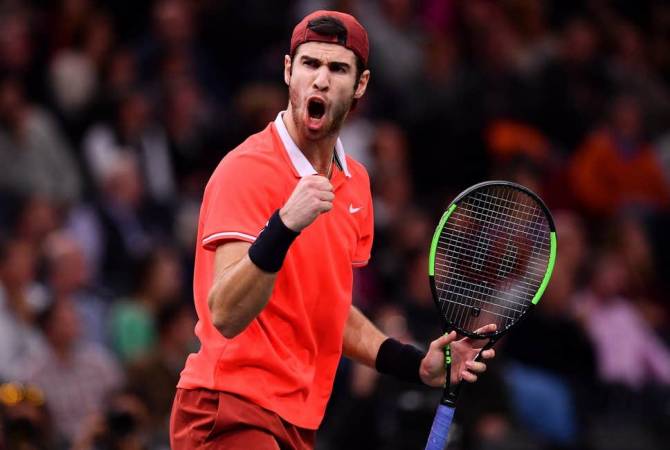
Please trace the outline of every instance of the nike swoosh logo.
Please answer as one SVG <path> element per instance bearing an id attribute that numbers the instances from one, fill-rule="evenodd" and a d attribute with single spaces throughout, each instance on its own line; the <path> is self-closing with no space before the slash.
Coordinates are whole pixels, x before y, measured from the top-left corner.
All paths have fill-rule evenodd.
<path id="1" fill-rule="evenodd" d="M 363 208 L 361 207 L 356 207 L 355 209 L 351 203 L 349 206 L 349 211 L 352 215 L 353 214 L 361 210 Z"/>

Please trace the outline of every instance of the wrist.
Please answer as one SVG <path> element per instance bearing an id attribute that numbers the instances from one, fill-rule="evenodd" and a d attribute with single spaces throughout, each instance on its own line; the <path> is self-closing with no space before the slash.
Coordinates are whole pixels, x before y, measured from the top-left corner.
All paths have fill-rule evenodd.
<path id="1" fill-rule="evenodd" d="M 401 380 L 420 384 L 424 383 L 420 372 L 422 360 L 426 356 L 420 349 L 408 344 L 403 344 L 392 338 L 387 338 L 381 345 L 376 358 L 375 365 L 376 369 L 381 373 L 390 374 Z"/>
<path id="2" fill-rule="evenodd" d="M 298 233 L 302 230 L 299 230 L 297 226 L 290 221 L 290 219 L 287 219 L 286 215 L 287 215 L 283 207 L 282 208 L 278 210 L 278 214 L 281 221 L 288 229 L 294 232 Z"/>
<path id="3" fill-rule="evenodd" d="M 278 209 L 270 218 L 266 226 L 261 232 L 255 241 L 250 247 L 248 252 L 250 260 L 260 269 L 265 272 L 272 273 L 279 272 L 289 248 L 292 243 L 299 234 L 285 225 L 280 216 L 280 212 Z"/>

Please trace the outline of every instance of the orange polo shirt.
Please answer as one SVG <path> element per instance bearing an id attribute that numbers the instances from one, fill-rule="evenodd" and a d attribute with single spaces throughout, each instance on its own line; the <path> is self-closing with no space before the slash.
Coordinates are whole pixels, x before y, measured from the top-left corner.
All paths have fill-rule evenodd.
<path id="1" fill-rule="evenodd" d="M 298 236 L 289 249 L 268 304 L 243 332 L 231 339 L 224 338 L 212 324 L 207 298 L 213 279 L 216 247 L 230 240 L 254 241 L 272 214 L 284 205 L 301 177 L 317 173 L 291 139 L 280 115 L 261 132 L 250 137 L 222 160 L 207 184 L 200 213 L 194 273 L 194 295 L 198 321 L 195 330 L 201 344 L 200 350 L 188 358 L 177 387 L 188 389 L 201 388 L 225 391 L 242 396 L 276 413 L 289 422 L 302 428 L 317 429 L 323 417 L 342 351 L 344 327 L 350 310 L 353 278 L 352 267 L 365 265 L 369 259 L 373 235 L 373 215 L 369 179 L 363 166 L 346 155 L 338 138 L 335 151 L 337 159 L 331 179 L 335 195 L 333 209 L 321 215 Z"/>

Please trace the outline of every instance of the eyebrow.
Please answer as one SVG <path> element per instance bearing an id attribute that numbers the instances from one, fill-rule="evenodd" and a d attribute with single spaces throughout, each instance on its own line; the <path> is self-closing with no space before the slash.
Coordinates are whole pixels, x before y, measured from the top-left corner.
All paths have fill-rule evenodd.
<path id="1" fill-rule="evenodd" d="M 333 61 L 328 64 L 328 66 L 331 70 L 336 69 L 340 69 L 340 68 L 348 70 L 352 67 L 349 63 L 337 61 Z M 320 59 L 312 57 L 305 55 L 301 55 L 301 62 L 313 63 L 317 63 L 320 65 L 324 63 Z"/>

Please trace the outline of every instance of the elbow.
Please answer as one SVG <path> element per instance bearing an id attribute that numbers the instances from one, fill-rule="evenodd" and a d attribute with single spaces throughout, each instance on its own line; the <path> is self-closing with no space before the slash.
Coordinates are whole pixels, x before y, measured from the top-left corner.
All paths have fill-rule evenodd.
<path id="1" fill-rule="evenodd" d="M 218 331 L 222 335 L 227 339 L 231 339 L 237 336 L 243 330 L 238 327 L 234 326 L 227 321 L 222 319 L 223 320 L 213 320 L 213 324 Z"/>
<path id="2" fill-rule="evenodd" d="M 232 314 L 223 307 L 223 305 L 217 305 L 210 296 L 208 302 L 212 324 L 226 339 L 231 339 L 238 335 L 243 329 L 232 319 Z"/>
<path id="3" fill-rule="evenodd" d="M 220 314 L 216 314 L 212 313 L 212 323 L 217 330 L 227 339 L 231 339 L 238 335 L 243 330 L 230 319 L 229 315 L 218 313 Z"/>

